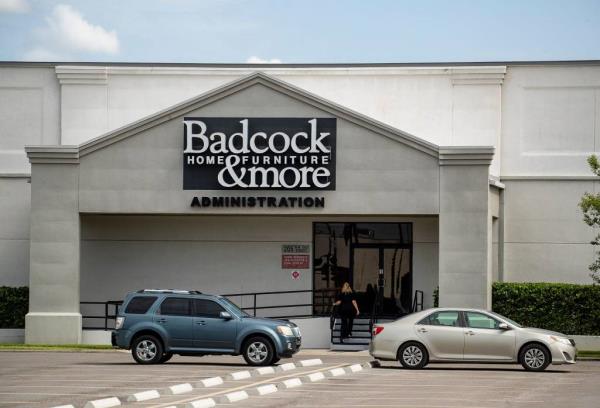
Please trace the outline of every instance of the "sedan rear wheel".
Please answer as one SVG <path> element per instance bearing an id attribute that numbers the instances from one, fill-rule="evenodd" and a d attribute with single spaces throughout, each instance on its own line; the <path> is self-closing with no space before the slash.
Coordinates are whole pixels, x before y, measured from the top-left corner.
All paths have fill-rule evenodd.
<path id="1" fill-rule="evenodd" d="M 551 360 L 550 354 L 546 347 L 539 344 L 531 344 L 526 346 L 521 350 L 519 358 L 521 364 L 526 370 L 531 371 L 543 371 L 550 364 Z"/>
<path id="2" fill-rule="evenodd" d="M 411 369 L 419 369 L 424 367 L 428 362 L 428 354 L 426 348 L 422 344 L 415 342 L 410 342 L 403 344 L 398 353 L 398 359 L 401 365 L 406 368 Z"/>

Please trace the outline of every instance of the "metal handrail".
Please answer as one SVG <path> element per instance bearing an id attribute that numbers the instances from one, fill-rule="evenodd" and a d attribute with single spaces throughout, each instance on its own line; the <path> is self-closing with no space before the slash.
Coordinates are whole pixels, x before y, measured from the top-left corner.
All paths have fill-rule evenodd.
<path id="1" fill-rule="evenodd" d="M 423 309 L 423 298 L 424 294 L 422 290 L 415 290 L 415 294 L 411 310 L 411 314 L 417 311 L 422 311 Z"/>
<path id="2" fill-rule="evenodd" d="M 326 300 L 326 293 L 336 291 L 336 289 L 318 289 L 314 290 L 300 290 L 255 292 L 227 294 L 221 296 L 228 297 L 243 297 L 252 296 L 253 300 L 252 306 L 240 308 L 245 311 L 252 311 L 253 316 L 256 316 L 259 310 L 311 307 L 316 308 L 320 307 L 331 306 Z M 104 319 L 104 326 L 84 326 L 84 329 L 103 330 L 113 330 L 109 325 L 109 321 L 114 321 L 118 314 L 118 308 L 122 305 L 123 301 L 106 301 L 102 302 L 94 301 L 81 301 L 80 305 L 102 305 L 104 310 L 104 314 L 83 315 L 81 319 Z M 320 300 L 321 302 L 289 304 L 269 305 L 262 306 L 258 305 L 258 297 L 268 295 L 294 294 L 292 293 L 313 293 L 313 300 L 317 300 L 315 295 L 321 294 Z M 314 310 L 309 314 L 285 314 L 278 316 L 268 316 L 274 318 L 288 318 L 311 317 L 315 315 Z M 114 311 L 112 314 L 109 306 L 114 306 Z"/>

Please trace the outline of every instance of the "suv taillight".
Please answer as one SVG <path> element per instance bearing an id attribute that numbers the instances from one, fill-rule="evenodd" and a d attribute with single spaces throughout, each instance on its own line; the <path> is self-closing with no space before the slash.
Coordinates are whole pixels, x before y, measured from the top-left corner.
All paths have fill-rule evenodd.
<path id="1" fill-rule="evenodd" d="M 375 336 L 382 332 L 384 328 L 383 326 L 377 326 L 377 325 L 373 327 L 373 336 Z"/>
<path id="2" fill-rule="evenodd" d="M 115 329 L 117 330 L 122 329 L 125 318 L 123 317 L 117 317 L 116 320 Z"/>

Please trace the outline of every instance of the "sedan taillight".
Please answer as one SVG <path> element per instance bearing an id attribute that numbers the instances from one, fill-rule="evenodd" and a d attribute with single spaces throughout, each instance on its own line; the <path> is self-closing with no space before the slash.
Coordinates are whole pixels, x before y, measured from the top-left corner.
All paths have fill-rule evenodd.
<path id="1" fill-rule="evenodd" d="M 383 326 L 377 326 L 377 325 L 373 327 L 373 336 L 375 336 L 382 332 L 384 328 Z"/>

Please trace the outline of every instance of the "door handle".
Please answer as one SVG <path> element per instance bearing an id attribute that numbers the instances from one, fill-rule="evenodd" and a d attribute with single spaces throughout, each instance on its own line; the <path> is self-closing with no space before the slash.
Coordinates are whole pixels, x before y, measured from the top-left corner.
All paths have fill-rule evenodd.
<path id="1" fill-rule="evenodd" d="M 196 324 L 199 325 L 204 325 L 207 323 L 204 321 L 196 321 Z"/>
<path id="2" fill-rule="evenodd" d="M 471 336 L 476 334 L 472 331 L 470 330 L 465 332 L 466 335 L 470 335 Z"/>
<path id="3" fill-rule="evenodd" d="M 425 328 L 419 328 L 417 331 L 421 333 L 426 333 L 427 331 L 427 329 Z"/>
<path id="4" fill-rule="evenodd" d="M 158 321 L 156 322 L 161 323 L 166 323 L 167 321 L 167 319 L 161 318 L 156 320 Z"/>

